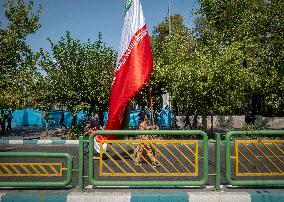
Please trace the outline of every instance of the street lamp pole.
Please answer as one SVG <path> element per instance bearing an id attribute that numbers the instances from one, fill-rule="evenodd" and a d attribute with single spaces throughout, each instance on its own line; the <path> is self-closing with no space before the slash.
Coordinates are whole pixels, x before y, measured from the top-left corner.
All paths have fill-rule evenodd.
<path id="1" fill-rule="evenodd" d="M 171 34 L 171 21 L 170 16 L 171 16 L 170 12 L 171 8 L 171 0 L 168 0 L 168 22 L 169 30 L 169 34 Z"/>

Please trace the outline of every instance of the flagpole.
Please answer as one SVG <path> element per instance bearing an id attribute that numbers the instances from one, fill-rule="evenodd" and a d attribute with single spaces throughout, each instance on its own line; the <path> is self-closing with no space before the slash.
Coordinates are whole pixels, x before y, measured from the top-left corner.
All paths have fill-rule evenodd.
<path id="1" fill-rule="evenodd" d="M 154 117 L 153 109 L 152 94 L 151 93 L 152 89 L 150 86 L 149 89 L 150 103 L 151 112 L 152 120 L 152 126 L 154 127 L 155 126 Z"/>

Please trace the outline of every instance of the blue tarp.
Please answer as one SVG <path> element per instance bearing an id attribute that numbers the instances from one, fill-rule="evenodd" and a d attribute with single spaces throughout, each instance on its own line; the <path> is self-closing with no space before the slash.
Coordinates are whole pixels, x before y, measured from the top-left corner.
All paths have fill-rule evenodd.
<path id="1" fill-rule="evenodd" d="M 12 122 L 12 126 L 45 126 L 44 113 L 44 112 L 38 110 L 32 109 L 23 109 L 21 110 L 16 110 L 12 112 L 13 117 Z M 170 109 L 163 109 L 155 113 L 155 124 L 156 124 L 160 127 L 164 128 L 168 128 L 172 126 L 172 113 Z M 61 110 L 53 110 L 48 112 L 49 121 L 48 126 L 58 126 L 61 124 L 59 123 L 61 116 Z M 139 110 L 135 110 L 137 111 L 131 111 L 130 116 L 129 126 L 134 128 L 138 127 L 139 119 L 139 114 L 143 111 Z M 68 126 L 69 125 L 70 125 L 72 120 L 72 116 L 68 111 L 64 111 L 64 124 Z M 83 120 L 86 119 L 86 115 L 82 109 L 77 115 L 77 122 L 82 125 Z M 106 111 L 103 118 L 104 124 L 106 124 L 108 116 L 108 114 Z M 151 113 L 149 113 L 149 114 L 151 118 Z"/>

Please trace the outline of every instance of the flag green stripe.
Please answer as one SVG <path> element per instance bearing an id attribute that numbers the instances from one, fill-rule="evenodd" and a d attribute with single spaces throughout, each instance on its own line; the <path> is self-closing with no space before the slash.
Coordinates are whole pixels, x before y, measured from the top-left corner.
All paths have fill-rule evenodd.
<path id="1" fill-rule="evenodd" d="M 125 16 L 127 12 L 128 11 L 132 4 L 133 0 L 126 0 L 125 9 Z"/>

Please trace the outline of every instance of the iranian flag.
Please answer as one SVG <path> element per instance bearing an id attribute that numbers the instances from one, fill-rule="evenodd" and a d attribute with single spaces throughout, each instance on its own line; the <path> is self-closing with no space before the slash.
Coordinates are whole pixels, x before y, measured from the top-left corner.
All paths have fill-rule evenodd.
<path id="1" fill-rule="evenodd" d="M 147 30 L 141 4 L 139 0 L 126 0 L 124 23 L 118 57 L 111 92 L 109 112 L 107 127 L 108 130 L 120 130 L 122 124 L 124 112 L 130 101 L 149 80 L 153 69 L 153 63 L 152 52 L 149 35 Z M 107 139 L 113 139 L 113 136 L 107 136 Z"/>
<path id="2" fill-rule="evenodd" d="M 121 129 L 123 119 L 125 110 L 130 101 L 149 80 L 153 69 L 153 63 L 152 52 L 149 35 L 147 30 L 141 4 L 139 0 L 126 0 L 124 22 L 120 46 L 120 50 L 118 54 L 117 62 L 111 91 L 109 111 L 108 120 L 106 128 L 108 130 L 117 130 Z M 98 144 L 104 137 L 97 135 L 95 138 L 98 150 L 96 149 L 99 152 Z M 107 140 L 115 139 L 115 135 L 106 135 Z M 103 148 L 107 146 L 104 144 Z"/>

